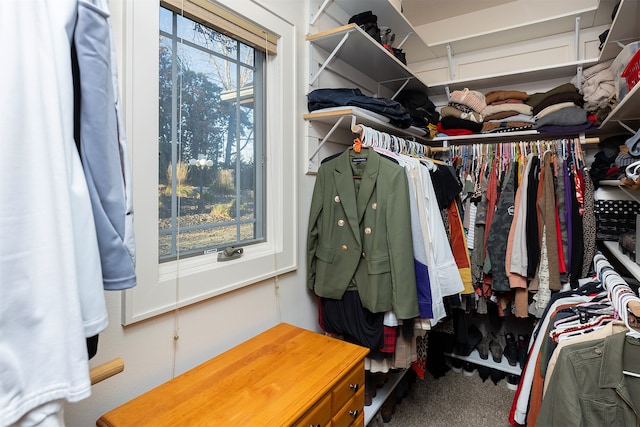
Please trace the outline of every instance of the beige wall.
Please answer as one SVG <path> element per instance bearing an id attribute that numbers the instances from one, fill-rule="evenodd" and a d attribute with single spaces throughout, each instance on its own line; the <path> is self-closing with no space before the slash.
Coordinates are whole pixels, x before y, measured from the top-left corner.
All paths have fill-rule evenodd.
<path id="1" fill-rule="evenodd" d="M 110 323 L 107 329 L 100 335 L 98 353 L 91 361 L 91 367 L 121 356 L 125 363 L 125 371 L 93 386 L 91 397 L 78 403 L 68 404 L 64 411 L 68 427 L 82 427 L 95 425 L 95 421 L 104 413 L 146 391 L 203 362 L 280 322 L 286 322 L 310 329 L 317 329 L 317 317 L 314 300 L 306 289 L 304 272 L 307 218 L 307 213 L 314 181 L 299 167 L 298 194 L 298 271 L 278 277 L 278 290 L 274 279 L 259 283 L 181 309 L 124 327 L 120 324 L 121 314 L 121 292 L 108 292 L 106 296 Z M 296 27 L 296 52 L 298 68 L 297 75 L 305 75 L 307 64 L 304 58 L 307 2 L 296 0 L 255 0 Z M 123 44 L 123 19 L 125 0 L 111 0 L 112 24 L 116 46 Z M 299 118 L 306 110 L 306 79 L 299 79 Z M 296 131 L 302 141 L 304 128 L 301 118 Z M 297 154 L 297 161 L 301 166 L 304 154 L 301 149 Z M 173 337 L 177 326 L 180 339 L 175 343 Z M 130 144 L 142 143 L 130 140 Z M 149 16 L 150 21 L 158 16 Z"/>

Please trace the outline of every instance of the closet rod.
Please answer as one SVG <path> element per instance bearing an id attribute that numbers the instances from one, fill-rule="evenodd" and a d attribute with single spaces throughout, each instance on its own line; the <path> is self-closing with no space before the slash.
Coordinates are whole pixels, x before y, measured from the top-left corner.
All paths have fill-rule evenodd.
<path id="1" fill-rule="evenodd" d="M 450 151 L 451 147 L 431 147 L 427 146 L 429 151 L 434 152 L 445 152 Z"/>
<path id="2" fill-rule="evenodd" d="M 122 358 L 119 357 L 90 369 L 91 386 L 104 380 L 121 372 L 123 372 L 124 368 L 124 362 Z"/>

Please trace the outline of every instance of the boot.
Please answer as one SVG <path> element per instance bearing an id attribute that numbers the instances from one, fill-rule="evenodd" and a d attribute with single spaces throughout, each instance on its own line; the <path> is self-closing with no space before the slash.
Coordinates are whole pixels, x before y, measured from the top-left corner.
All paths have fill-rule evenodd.
<path id="1" fill-rule="evenodd" d="M 498 338 L 492 333 L 491 332 L 490 337 L 489 349 L 491 353 L 493 361 L 499 364 L 502 360 L 503 350 L 502 346 L 498 340 Z"/>
<path id="2" fill-rule="evenodd" d="M 524 369 L 524 367 L 528 358 L 528 339 L 526 335 L 519 334 L 517 343 L 518 357 L 518 361 L 521 369 Z"/>
<path id="3" fill-rule="evenodd" d="M 504 355 L 507 359 L 508 363 L 512 366 L 516 366 L 518 362 L 518 350 L 516 340 L 514 334 L 509 332 L 505 336 L 506 341 L 506 345 L 504 349 Z"/>
<path id="4" fill-rule="evenodd" d="M 384 423 L 387 423 L 391 421 L 393 413 L 395 412 L 396 404 L 396 400 L 394 395 L 390 394 L 383 404 L 380 410 L 381 415 Z"/>
<path id="5" fill-rule="evenodd" d="M 365 406 L 369 406 L 372 404 L 372 400 L 376 395 L 377 388 L 376 385 L 376 376 L 377 375 L 365 370 L 365 389 L 364 396 Z"/>

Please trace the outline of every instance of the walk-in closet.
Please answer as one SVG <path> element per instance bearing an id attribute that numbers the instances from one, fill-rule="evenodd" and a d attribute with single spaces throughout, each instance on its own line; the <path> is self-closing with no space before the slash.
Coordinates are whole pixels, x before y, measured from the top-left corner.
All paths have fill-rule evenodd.
<path id="1" fill-rule="evenodd" d="M 0 249 L 0 427 L 259 426 L 621 426 L 640 425 L 640 130 L 640 0 L 617 0 L 10 0 L 0 3 L 0 32 L 8 42 L 0 116 L 9 149 L 1 158 Z"/>

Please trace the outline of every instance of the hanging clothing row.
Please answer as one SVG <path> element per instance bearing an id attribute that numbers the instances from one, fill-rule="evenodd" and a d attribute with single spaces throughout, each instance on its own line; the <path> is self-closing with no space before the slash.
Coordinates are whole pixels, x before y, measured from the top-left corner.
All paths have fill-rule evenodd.
<path id="1" fill-rule="evenodd" d="M 409 364 L 425 357 L 416 357 L 416 335 L 421 335 L 447 316 L 444 299 L 464 292 L 471 293 L 470 268 L 464 233 L 455 199 L 461 189 L 451 167 L 430 160 L 421 144 L 358 125 L 354 130 L 358 135 L 353 146 L 343 152 L 323 160 L 317 174 L 311 205 L 307 243 L 308 287 L 319 297 L 320 325 L 326 332 L 371 348 L 366 367 L 373 372 L 408 367 L 406 360 L 399 364 L 396 337 L 411 339 L 413 349 Z M 445 229 L 442 212 L 449 208 L 456 213 L 457 234 L 451 241 L 460 243 L 462 257 L 454 257 L 449 238 L 451 226 Z M 389 328 L 402 328 L 402 334 L 389 333 Z M 437 193 L 433 180 L 442 181 Z"/>
<path id="2" fill-rule="evenodd" d="M 511 408 L 510 423 L 514 425 L 635 425 L 640 404 L 637 391 L 640 386 L 640 299 L 600 252 L 593 257 L 595 273 L 593 277 L 581 280 L 581 284 L 578 288 L 554 294 L 534 332 L 529 343 L 528 359 Z"/>
<path id="3" fill-rule="evenodd" d="M 0 319 L 0 425 L 64 425 L 64 402 L 75 402 L 88 398 L 92 392 L 88 360 L 98 352 L 98 337 L 107 327 L 109 322 L 105 292 L 127 289 L 136 285 L 132 190 L 126 138 L 118 83 L 115 46 L 112 40 L 109 1 L 0 2 L 0 14 L 3 18 L 0 34 L 13 40 L 6 54 L 16 59 L 5 65 L 0 73 L 7 84 L 0 95 L 5 142 L 0 164 L 0 176 L 5 184 L 0 192 Z"/>
<path id="4" fill-rule="evenodd" d="M 486 305 L 489 300 L 501 301 L 498 307 L 501 317 L 510 312 L 523 319 L 532 314 L 538 318 L 546 306 L 553 291 L 559 291 L 564 284 L 577 287 L 578 280 L 588 274 L 595 249 L 595 226 L 593 186 L 586 169 L 579 139 L 555 140 L 491 144 L 450 147 L 449 162 L 454 166 L 463 185 L 463 215 L 467 241 L 471 254 L 472 281 L 477 298 L 468 302 L 481 314 L 486 313 Z"/>

